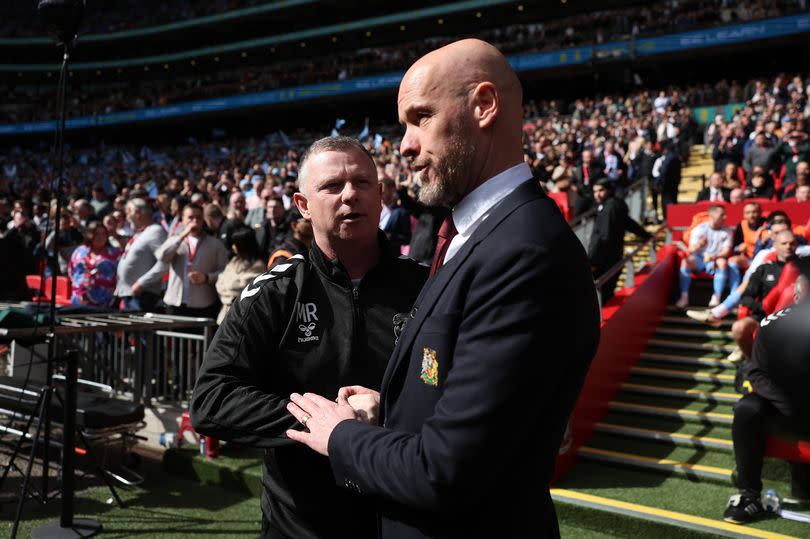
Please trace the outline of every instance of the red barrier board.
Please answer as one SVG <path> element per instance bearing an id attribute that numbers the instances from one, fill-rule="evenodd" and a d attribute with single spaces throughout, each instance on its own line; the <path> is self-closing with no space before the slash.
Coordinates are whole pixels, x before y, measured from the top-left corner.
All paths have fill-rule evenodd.
<path id="1" fill-rule="evenodd" d="M 560 478 L 574 465 L 578 450 L 590 439 L 595 424 L 602 420 L 608 412 L 608 404 L 618 394 L 632 367 L 637 364 L 649 341 L 656 332 L 666 308 L 674 280 L 678 252 L 673 245 L 663 246 L 658 255 L 659 264 L 636 276 L 636 287 L 619 291 L 614 298 L 602 308 L 603 319 L 600 344 L 571 417 L 571 444 L 558 456 L 553 482 Z"/>
<path id="2" fill-rule="evenodd" d="M 810 203 L 759 201 L 764 216 L 775 210 L 785 211 L 790 218 L 794 225 L 806 225 L 810 219 Z M 692 204 L 677 204 L 667 206 L 667 222 L 669 227 L 689 227 L 693 216 L 699 212 L 707 210 L 715 202 L 701 202 Z M 724 204 L 727 216 L 726 221 L 729 226 L 735 226 L 743 219 L 743 209 L 746 204 Z M 681 231 L 674 231 L 673 237 L 677 240 L 681 238 Z"/>

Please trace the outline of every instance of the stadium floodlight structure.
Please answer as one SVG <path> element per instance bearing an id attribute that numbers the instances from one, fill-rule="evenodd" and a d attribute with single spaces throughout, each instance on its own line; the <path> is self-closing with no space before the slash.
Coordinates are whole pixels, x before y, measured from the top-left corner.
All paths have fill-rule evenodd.
<path id="1" fill-rule="evenodd" d="M 59 115 L 55 139 L 56 165 L 51 187 L 56 201 L 56 208 L 52 219 L 54 226 L 55 252 L 58 252 L 60 239 L 60 219 L 64 178 L 64 141 L 68 68 L 70 58 L 84 14 L 86 0 L 39 0 L 37 7 L 41 19 L 49 32 L 55 36 L 63 54 L 58 86 L 57 105 Z M 73 538 L 93 536 L 101 530 L 101 524 L 95 520 L 74 518 L 74 489 L 77 377 L 77 352 L 69 351 L 65 354 L 66 364 L 65 388 L 62 406 L 64 413 L 61 477 L 62 481 L 61 496 L 62 505 L 59 520 L 46 523 L 32 530 L 31 538 Z M 49 310 L 48 352 L 45 387 L 40 408 L 40 416 L 37 431 L 44 425 L 43 452 L 44 456 L 43 477 L 43 494 L 47 496 L 47 480 L 49 472 L 50 419 L 50 400 L 54 392 L 52 385 L 55 358 L 56 278 L 52 282 Z M 38 435 L 34 440 L 12 531 L 12 537 L 16 536 L 36 445 Z"/>

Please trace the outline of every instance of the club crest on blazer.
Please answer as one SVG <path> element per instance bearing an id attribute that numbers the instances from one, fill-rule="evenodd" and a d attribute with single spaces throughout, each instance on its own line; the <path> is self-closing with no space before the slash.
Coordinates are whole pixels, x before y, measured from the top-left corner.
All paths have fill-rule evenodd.
<path id="1" fill-rule="evenodd" d="M 432 386 L 438 386 L 438 364 L 436 351 L 426 347 L 423 350 L 423 355 L 420 378 L 425 384 Z"/>

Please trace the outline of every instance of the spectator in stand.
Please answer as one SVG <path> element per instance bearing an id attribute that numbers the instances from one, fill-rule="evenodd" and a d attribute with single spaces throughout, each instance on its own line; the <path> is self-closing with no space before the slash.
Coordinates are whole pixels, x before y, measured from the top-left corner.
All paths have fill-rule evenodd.
<path id="1" fill-rule="evenodd" d="M 387 176 L 381 179 L 382 191 L 382 199 L 383 205 L 379 225 L 397 251 L 401 250 L 402 246 L 409 244 L 411 239 L 411 227 L 410 216 L 404 208 L 398 205 L 396 198 L 396 182 Z"/>
<path id="2" fill-rule="evenodd" d="M 301 254 L 310 249 L 314 237 L 311 223 L 302 218 L 290 222 L 290 232 L 270 255 L 268 260 L 267 267 L 272 268 L 297 254 Z"/>
<path id="3" fill-rule="evenodd" d="M 588 249 L 588 255 L 592 271 L 595 279 L 599 278 L 623 258 L 624 254 L 624 234 L 629 231 L 643 240 L 649 239 L 650 235 L 641 225 L 630 217 L 628 208 L 623 200 L 614 196 L 615 182 L 605 177 L 596 182 L 593 188 L 594 200 L 597 206 L 597 212 Z M 602 305 L 608 302 L 614 295 L 616 284 L 622 272 L 618 272 L 603 284 L 601 291 L 601 301 Z"/>
<path id="4" fill-rule="evenodd" d="M 97 221 L 98 217 L 96 216 L 94 207 L 85 199 L 80 199 L 75 201 L 74 206 L 78 222 L 81 229 L 86 229 L 90 223 Z"/>
<path id="5" fill-rule="evenodd" d="M 751 184 L 750 188 L 746 190 L 746 198 L 761 199 L 772 199 L 774 195 L 774 190 L 772 185 L 770 185 L 766 177 L 763 173 L 755 173 L 751 178 Z"/>
<path id="6" fill-rule="evenodd" d="M 252 187 L 251 190 L 245 193 L 245 208 L 243 211 L 246 217 L 248 211 L 257 208 L 263 208 L 264 204 L 262 200 L 262 192 L 265 186 L 265 179 L 263 175 L 255 174 L 251 178 L 251 183 Z"/>
<path id="7" fill-rule="evenodd" d="M 781 195 L 783 199 L 792 196 L 798 186 L 810 183 L 810 163 L 802 161 L 796 164 L 795 181 L 789 181 L 782 184 L 781 189 Z"/>
<path id="8" fill-rule="evenodd" d="M 286 211 L 291 211 L 295 205 L 293 199 L 293 195 L 298 191 L 296 182 L 292 178 L 284 181 L 282 192 L 282 199 L 284 207 Z"/>
<path id="9" fill-rule="evenodd" d="M 763 320 L 753 347 L 752 359 L 746 383 L 747 393 L 735 405 L 732 432 L 736 462 L 738 493 L 729 499 L 723 520 L 737 524 L 744 524 L 766 515 L 760 499 L 762 487 L 761 477 L 768 432 L 774 429 L 805 435 L 810 421 L 810 392 L 806 391 L 810 383 L 810 331 L 807 323 L 810 317 L 810 259 L 799 263 L 801 274 L 796 283 L 795 305 Z M 807 464 L 791 463 L 791 497 L 800 500 L 810 499 L 810 468 Z"/>
<path id="10" fill-rule="evenodd" d="M 72 287 L 72 293 L 71 302 L 75 305 L 81 305 L 105 308 L 112 308 L 115 296 L 117 263 L 121 252 L 108 244 L 109 233 L 100 221 L 93 221 L 85 229 L 84 233 L 85 239 L 84 243 L 77 247 L 71 256 L 68 271 Z"/>
<path id="11" fill-rule="evenodd" d="M 661 193 L 661 201 L 664 218 L 666 219 L 667 213 L 667 206 L 670 204 L 677 204 L 678 190 L 680 185 L 682 164 L 678 152 L 674 149 L 669 141 L 664 141 L 661 146 L 662 148 L 662 158 L 659 171 L 658 182 L 658 188 Z"/>
<path id="12" fill-rule="evenodd" d="M 183 231 L 177 235 L 169 237 L 161 246 L 156 254 L 161 261 L 170 265 L 170 269 L 168 286 L 163 298 L 170 314 L 177 315 L 216 318 L 220 307 L 218 297 L 214 287 L 218 277 L 228 263 L 228 254 L 222 242 L 206 234 L 203 227 L 203 209 L 197 204 L 188 204 L 183 211 Z"/>
<path id="13" fill-rule="evenodd" d="M 723 176 L 718 172 L 713 172 L 709 178 L 709 186 L 699 192 L 697 196 L 696 202 L 706 201 L 717 202 L 728 202 L 730 199 L 730 194 L 731 190 L 723 186 Z"/>
<path id="14" fill-rule="evenodd" d="M 640 141 L 638 149 L 631 161 L 631 168 L 633 172 L 631 183 L 639 180 L 646 181 L 652 202 L 652 207 L 654 214 L 654 223 L 659 225 L 660 221 L 658 211 L 660 193 L 654 189 L 653 167 L 659 156 L 654 150 L 652 141 L 648 138 L 643 137 L 639 137 Z"/>
<path id="15" fill-rule="evenodd" d="M 797 165 L 802 162 L 810 161 L 810 141 L 806 132 L 795 129 L 787 134 L 777 151 L 777 155 L 783 160 L 785 167 L 785 173 L 784 180 L 786 184 L 795 181 Z"/>
<path id="16" fill-rule="evenodd" d="M 735 129 L 731 126 L 727 126 L 721 129 L 720 137 L 715 146 L 713 152 L 713 158 L 715 162 L 715 171 L 718 172 L 724 170 L 727 164 L 732 163 L 739 166 L 742 162 L 742 148 L 744 141 L 737 136 Z"/>
<path id="17" fill-rule="evenodd" d="M 743 269 L 747 269 L 754 258 L 757 240 L 758 240 L 765 224 L 765 219 L 763 218 L 760 204 L 756 202 L 747 202 L 743 209 L 743 219 L 735 228 L 733 239 L 734 250 L 735 256 L 732 261 L 736 260 L 737 265 Z"/>
<path id="18" fill-rule="evenodd" d="M 709 303 L 709 307 L 718 306 L 721 296 L 729 280 L 733 291 L 739 285 L 740 279 L 739 267 L 730 265 L 728 261 L 733 252 L 732 235 L 725 226 L 726 212 L 722 205 L 714 205 L 708 210 L 709 220 L 696 226 L 692 231 L 689 241 L 689 254 L 680 264 L 680 297 L 676 304 L 677 308 L 684 309 L 689 305 L 689 290 L 692 278 L 692 272 L 705 272 L 713 276 L 713 286 L 714 292 Z"/>
<path id="19" fill-rule="evenodd" d="M 226 219 L 220 207 L 214 204 L 209 204 L 205 206 L 204 215 L 205 223 L 209 231 L 222 242 L 226 249 L 227 253 L 232 254 L 231 248 L 232 244 L 232 236 L 237 230 L 248 229 L 241 218 L 244 214 L 239 209 L 229 210 L 229 215 L 233 216 Z M 244 195 L 240 192 L 234 192 L 231 196 L 232 208 L 235 203 L 244 210 Z"/>
<path id="20" fill-rule="evenodd" d="M 594 158 L 592 150 L 587 149 L 582 152 L 581 160 L 575 168 L 572 174 L 572 178 L 573 184 L 572 189 L 578 196 L 575 208 L 575 214 L 579 215 L 594 205 L 593 194 L 593 186 L 602 175 L 605 168 L 605 164 Z"/>
<path id="21" fill-rule="evenodd" d="M 284 241 L 291 231 L 290 224 L 286 218 L 286 213 L 281 196 L 274 193 L 266 200 L 266 219 L 256 231 L 257 240 L 263 260 L 268 260 L 272 254 Z"/>
<path id="22" fill-rule="evenodd" d="M 724 187 L 731 189 L 742 187 L 744 187 L 744 176 L 741 176 L 741 169 L 734 163 L 729 162 L 724 166 L 722 174 Z"/>
<path id="23" fill-rule="evenodd" d="M 795 189 L 794 196 L 789 197 L 784 201 L 789 202 L 798 202 L 803 203 L 810 202 L 810 185 L 804 184 L 805 185 L 800 185 Z"/>
<path id="24" fill-rule="evenodd" d="M 751 274 L 748 284 L 742 295 L 740 304 L 748 308 L 750 312 L 748 316 L 735 321 L 732 327 L 732 334 L 741 354 L 734 353 L 728 358 L 735 362 L 739 360 L 751 357 L 755 331 L 766 314 L 761 303 L 767 295 L 777 284 L 786 263 L 793 260 L 796 254 L 797 242 L 793 232 L 789 230 L 783 230 L 774 237 L 774 247 L 776 255 L 776 260 L 762 264 Z"/>
<path id="25" fill-rule="evenodd" d="M 115 293 L 122 301 L 122 309 L 130 311 L 154 312 L 159 308 L 162 292 L 163 276 L 168 270 L 168 266 L 158 258 L 157 251 L 166 240 L 167 234 L 161 225 L 153 221 L 150 204 L 141 198 L 136 198 L 129 201 L 125 208 L 127 218 L 135 232 L 127 242 L 118 265 L 118 281 Z"/>
<path id="26" fill-rule="evenodd" d="M 409 189 L 412 185 L 412 179 L 406 179 L 400 182 L 397 194 L 402 207 L 411 215 L 417 217 L 417 223 L 412 232 L 408 257 L 424 264 L 431 264 L 435 254 L 439 230 L 443 221 L 450 212 L 446 208 L 439 206 L 425 206 L 409 193 Z"/>
<path id="27" fill-rule="evenodd" d="M 730 191 L 729 198 L 729 203 L 734 204 L 742 204 L 745 200 L 745 195 L 744 191 L 740 188 L 735 188 Z"/>
<path id="28" fill-rule="evenodd" d="M 90 203 L 94 210 L 94 214 L 100 219 L 101 219 L 113 210 L 112 205 L 106 193 L 102 184 L 98 183 L 93 186 L 92 192 L 92 196 Z"/>
<path id="29" fill-rule="evenodd" d="M 267 213 L 267 202 L 275 195 L 271 187 L 264 187 L 261 191 L 259 195 L 260 204 L 248 210 L 244 222 L 247 227 L 255 231 L 259 229 L 265 221 Z"/>
<path id="30" fill-rule="evenodd" d="M 6 239 L 16 243 L 20 247 L 20 251 L 23 255 L 23 259 L 19 261 L 24 270 L 25 274 L 38 274 L 34 253 L 41 239 L 41 234 L 37 227 L 31 221 L 25 209 L 21 207 L 16 207 L 12 212 L 12 220 L 9 224 L 11 227 L 5 235 Z"/>
<path id="31" fill-rule="evenodd" d="M 170 200 L 170 220 L 168 229 L 166 230 L 168 237 L 179 233 L 183 226 L 183 221 L 182 216 L 184 207 L 190 203 L 190 198 L 183 196 L 176 196 Z"/>
<path id="32" fill-rule="evenodd" d="M 117 220 L 112 214 L 108 214 L 103 217 L 102 222 L 108 232 L 110 245 L 119 250 L 120 252 L 124 247 L 129 238 L 126 239 L 118 234 Z"/>
<path id="33" fill-rule="evenodd" d="M 217 317 L 217 324 L 221 323 L 234 301 L 251 281 L 257 276 L 265 271 L 265 264 L 260 254 L 254 232 L 248 229 L 240 229 L 233 233 L 232 250 L 235 256 L 230 260 L 216 281 L 216 289 L 222 306 Z"/>
<path id="34" fill-rule="evenodd" d="M 83 243 L 85 239 L 83 235 L 76 225 L 76 221 L 68 209 L 62 209 L 60 216 L 60 234 L 59 249 L 57 265 L 50 264 L 52 274 L 68 275 L 68 267 L 71 256 L 76 247 Z M 55 244 L 55 232 L 53 229 L 46 239 L 45 248 L 48 253 L 49 259 L 53 260 L 54 255 L 53 251 Z"/>
<path id="35" fill-rule="evenodd" d="M 755 134 L 754 143 L 746 152 L 743 162 L 743 168 L 746 173 L 746 177 L 750 179 L 755 166 L 762 166 L 764 171 L 773 171 L 775 167 L 774 164 L 776 154 L 776 150 L 770 143 L 763 129 Z"/>

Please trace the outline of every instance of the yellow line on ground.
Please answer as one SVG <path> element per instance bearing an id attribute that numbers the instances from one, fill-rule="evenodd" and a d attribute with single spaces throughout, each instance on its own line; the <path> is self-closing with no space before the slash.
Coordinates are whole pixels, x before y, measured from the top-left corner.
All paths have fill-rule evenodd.
<path id="1" fill-rule="evenodd" d="M 632 512 L 661 518 L 676 522 L 681 522 L 715 530 L 720 530 L 737 534 L 743 534 L 762 539 L 796 539 L 791 536 L 776 533 L 732 524 L 721 521 L 632 503 L 602 497 L 566 489 L 552 488 L 551 492 L 552 496 L 563 501 L 567 499 L 601 505 Z"/>
<path id="2" fill-rule="evenodd" d="M 690 470 L 699 471 L 721 475 L 726 475 L 730 478 L 733 470 L 722 468 L 682 462 L 670 459 L 660 459 L 641 456 L 629 453 L 617 452 L 584 446 L 579 449 L 580 453 L 605 456 L 648 463 L 665 466 L 673 466 Z"/>
<path id="3" fill-rule="evenodd" d="M 738 401 L 741 395 L 728 393 L 705 391 L 697 389 L 685 389 L 671 388 L 639 384 L 625 383 L 622 388 L 649 390 L 654 390 L 650 393 L 672 396 L 676 393 L 682 393 L 686 395 L 703 395 L 722 398 L 733 398 Z M 655 391 L 657 390 L 665 390 L 663 391 Z"/>
<path id="4" fill-rule="evenodd" d="M 701 376 L 725 380 L 734 381 L 734 375 L 719 374 L 704 372 L 706 371 L 695 371 L 695 372 L 664 369 L 641 367 L 635 367 L 631 370 L 636 373 L 660 374 L 681 376 L 688 375 Z"/>
<path id="5" fill-rule="evenodd" d="M 713 417 L 720 419 L 733 419 L 733 414 L 729 414 L 716 412 L 708 412 L 686 409 L 680 409 L 637 404 L 618 401 L 614 401 L 610 404 L 627 409 L 633 409 L 641 411 L 645 411 L 654 410 L 669 413 L 674 413 L 698 416 Z"/>
<path id="6" fill-rule="evenodd" d="M 610 430 L 620 432 L 629 432 L 643 434 L 661 434 L 673 438 L 685 440 L 703 442 L 709 442 L 731 447 L 733 447 L 733 442 L 730 440 L 711 437 L 669 432 L 633 427 L 603 423 L 596 423 L 596 427 L 603 427 Z"/>

